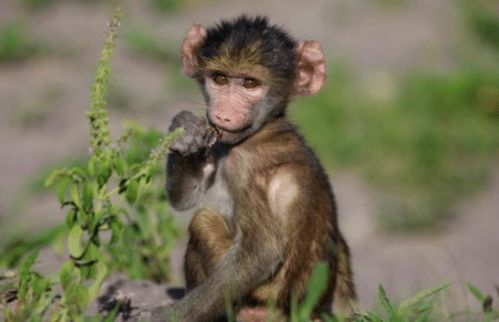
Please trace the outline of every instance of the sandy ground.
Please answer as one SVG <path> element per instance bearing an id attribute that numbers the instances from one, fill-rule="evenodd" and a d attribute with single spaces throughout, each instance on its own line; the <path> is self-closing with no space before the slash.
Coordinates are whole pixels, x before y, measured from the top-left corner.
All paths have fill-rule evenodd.
<path id="1" fill-rule="evenodd" d="M 28 205 L 19 200 L 20 192 L 30 179 L 44 165 L 68 156 L 85 154 L 88 148 L 87 135 L 87 121 L 83 116 L 88 100 L 88 87 L 92 80 L 99 51 L 104 38 L 106 22 L 113 6 L 102 4 L 83 4 L 76 2 L 64 2 L 27 18 L 15 0 L 1 0 L 0 5 L 0 25 L 19 16 L 37 37 L 53 48 L 63 48 L 50 54 L 18 64 L 0 66 L 0 226 L 0 233 L 14 229 L 31 231 L 47 227 L 60 220 L 58 209 L 51 197 L 41 197 Z M 277 23 L 286 27 L 298 38 L 315 38 L 321 41 L 328 55 L 340 58 L 352 65 L 361 76 L 368 79 L 377 73 L 394 73 L 420 66 L 432 68 L 449 68 L 453 62 L 454 39 L 461 33 L 457 11 L 452 0 L 417 0 L 399 8 L 382 9 L 373 2 L 328 0 L 292 1 L 262 0 L 244 1 L 204 1 L 197 6 L 191 5 L 176 14 L 151 14 L 143 2 L 124 1 L 125 25 L 145 26 L 174 46 L 178 46 L 185 32 L 193 21 L 208 24 L 242 12 L 267 14 Z M 338 198 L 341 215 L 341 225 L 352 248 L 356 278 L 363 307 L 372 305 L 378 285 L 383 284 L 392 296 L 399 297 L 443 281 L 451 282 L 454 305 L 467 305 L 468 301 L 461 288 L 463 282 L 470 281 L 491 294 L 495 283 L 499 283 L 499 236 L 496 231 L 499 226 L 499 175 L 496 171 L 488 189 L 470 200 L 464 200 L 455 207 L 456 219 L 447 229 L 436 234 L 412 236 L 387 236 L 373 228 L 375 194 L 356 173 L 332 173 L 332 179 Z M 173 93 L 165 75 L 170 72 L 167 66 L 154 64 L 128 52 L 123 43 L 119 43 L 112 65 L 114 80 L 130 93 L 132 109 L 127 112 L 112 112 L 111 119 L 133 118 L 145 125 L 165 129 L 176 112 L 200 98 L 183 97 Z M 49 110 L 47 117 L 30 127 L 20 126 L 15 117 L 27 106 Z M 173 257 L 177 283 L 181 284 L 180 266 L 183 246 L 181 241 Z M 49 102 L 43 102 L 44 93 L 54 89 L 61 93 Z M 20 202 L 24 211 L 15 218 L 7 216 Z M 119 122 L 114 122 L 113 129 L 119 129 Z"/>

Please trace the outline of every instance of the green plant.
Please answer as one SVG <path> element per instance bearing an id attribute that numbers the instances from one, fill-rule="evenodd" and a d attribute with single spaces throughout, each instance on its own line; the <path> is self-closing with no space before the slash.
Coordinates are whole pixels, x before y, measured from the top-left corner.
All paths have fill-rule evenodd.
<path id="1" fill-rule="evenodd" d="M 160 199 L 160 193 L 153 183 L 153 176 L 158 173 L 159 164 L 176 132 L 162 138 L 158 132 L 145 132 L 135 125 L 129 125 L 115 143 L 111 139 L 105 97 L 110 68 L 109 64 L 122 14 L 119 8 L 113 15 L 109 33 L 99 63 L 95 80 L 92 86 L 89 109 L 91 157 L 84 166 L 56 169 L 45 181 L 45 186 L 54 186 L 61 206 L 66 209 L 67 240 L 70 259 L 65 262 L 60 271 L 57 279 L 44 278 L 30 269 L 37 256 L 32 254 L 21 267 L 19 272 L 18 303 L 15 310 L 5 309 L 4 315 L 14 322 L 28 316 L 34 321 L 42 320 L 47 313 L 47 304 L 56 300 L 49 286 L 57 281 L 62 288 L 62 299 L 51 308 L 50 316 L 57 321 L 81 321 L 85 315 L 87 306 L 97 297 L 100 286 L 110 270 L 127 268 L 132 262 L 139 264 L 128 270 L 133 277 L 151 276 L 157 280 L 168 279 L 168 257 L 175 233 L 173 219 L 166 211 L 165 201 Z M 144 158 L 143 146 L 126 151 L 129 141 L 143 142 L 152 139 L 157 147 Z M 132 258 L 121 259 L 123 254 L 133 255 Z M 14 261 L 15 255 L 4 260 Z M 26 299 L 23 294 L 35 294 Z"/>
<path id="2" fill-rule="evenodd" d="M 448 287 L 448 285 L 443 285 L 421 291 L 404 300 L 398 305 L 393 304 L 388 298 L 385 291 L 382 286 L 379 287 L 378 296 L 378 301 L 383 310 L 379 313 L 375 312 L 367 312 L 359 315 L 358 320 L 360 322 L 384 322 L 382 321 L 397 322 L 414 321 L 423 322 L 427 321 L 429 322 L 434 321 L 437 319 L 435 315 L 436 313 L 433 309 L 436 303 L 433 297 L 435 295 Z"/>
<path id="3" fill-rule="evenodd" d="M 334 322 L 350 321 L 361 322 L 381 322 L 385 321 L 394 322 L 417 321 L 421 322 L 426 321 L 432 321 L 433 314 L 432 309 L 434 303 L 432 297 L 446 288 L 449 285 L 444 285 L 433 288 L 424 290 L 404 300 L 398 305 L 393 305 L 386 295 L 385 290 L 380 285 L 378 295 L 378 300 L 383 310 L 380 314 L 370 310 L 364 313 L 359 312 L 353 317 L 346 317 L 337 315 L 321 314 L 321 320 L 328 322 L 336 321 Z M 305 298 L 299 304 L 294 296 L 292 300 L 290 322 L 306 322 L 311 321 L 313 317 L 312 313 L 315 306 L 323 294 L 328 281 L 328 266 L 324 263 L 319 263 L 314 269 L 307 287 Z"/>
<path id="4" fill-rule="evenodd" d="M 56 185 L 58 199 L 63 206 L 69 207 L 66 217 L 66 222 L 69 228 L 68 245 L 71 260 L 64 265 L 60 275 L 60 281 L 64 291 L 62 316 L 66 315 L 73 319 L 81 315 L 88 303 L 96 297 L 100 284 L 106 275 L 109 268 L 101 259 L 104 242 L 101 235 L 103 231 L 111 231 L 111 236 L 108 242 L 111 246 L 120 240 L 125 226 L 123 218 L 128 218 L 128 224 L 137 224 L 141 219 L 131 218 L 128 208 L 116 205 L 111 199 L 118 193 L 124 196 L 129 207 L 141 208 L 140 215 L 145 213 L 146 206 L 138 204 L 138 201 L 150 186 L 153 174 L 157 171 L 158 162 L 165 153 L 173 135 L 162 140 L 157 148 L 150 153 L 148 159 L 138 164 L 128 164 L 123 152 L 124 146 L 133 134 L 133 128 L 128 127 L 114 145 L 111 140 L 109 130 L 109 122 L 106 110 L 105 94 L 109 71 L 109 62 L 113 49 L 116 32 L 121 16 L 121 11 L 117 11 L 113 17 L 111 28 L 98 66 L 96 79 L 93 85 L 88 115 L 90 122 L 92 155 L 86 168 L 57 169 L 46 181 L 47 186 Z M 83 287 L 86 279 L 95 279 L 94 285 L 89 289 Z M 117 186 L 113 189 L 111 178 L 114 173 L 117 177 Z M 139 231 L 144 232 L 140 226 Z"/>
<path id="5" fill-rule="evenodd" d="M 378 297 L 378 301 L 382 311 L 371 310 L 364 312 L 357 312 L 352 316 L 347 316 L 324 314 L 321 315 L 321 320 L 327 322 L 344 322 L 348 321 L 355 322 L 405 322 L 416 321 L 420 322 L 443 321 L 444 317 L 436 309 L 436 304 L 435 296 L 448 287 L 448 284 L 439 286 L 423 290 L 407 298 L 398 304 L 392 303 L 387 296 L 383 287 L 379 286 Z M 290 322 L 307 322 L 313 320 L 313 309 L 323 294 L 328 281 L 328 266 L 324 263 L 319 263 L 314 269 L 307 287 L 305 298 L 299 304 L 295 296 L 292 300 Z"/>
<path id="6" fill-rule="evenodd" d="M 485 294 L 479 289 L 474 285 L 470 283 L 467 283 L 467 287 L 470 292 L 475 298 L 481 304 L 484 316 L 483 319 L 484 322 L 491 322 L 495 320 L 499 319 L 499 312 L 493 309 L 493 300 L 492 296 Z"/>
<path id="7" fill-rule="evenodd" d="M 122 237 L 115 243 L 109 246 L 109 264 L 114 270 L 126 273 L 130 278 L 153 280 L 157 282 L 167 281 L 170 276 L 169 256 L 175 240 L 178 234 L 173 217 L 169 213 L 162 178 L 158 178 L 159 168 L 155 167 L 151 174 L 151 181 L 149 187 L 141 192 L 140 196 L 133 206 L 127 219 L 127 224 L 123 226 Z M 158 131 L 153 130 L 145 131 L 137 125 L 130 125 L 134 130 L 134 135 L 130 138 L 129 149 L 124 153 L 128 164 L 139 164 L 144 161 L 144 155 L 161 140 L 162 134 Z"/>
<path id="8" fill-rule="evenodd" d="M 312 316 L 313 310 L 320 298 L 323 294 L 326 288 L 328 281 L 328 266 L 324 263 L 318 263 L 315 267 L 307 286 L 306 295 L 302 302 L 298 304 L 296 296 L 292 298 L 291 310 L 291 314 L 290 318 L 291 322 L 306 322 L 310 321 Z"/>
<path id="9" fill-rule="evenodd" d="M 38 255 L 37 253 L 33 253 L 26 257 L 19 269 L 19 280 L 17 285 L 16 294 L 19 304 L 18 309 L 14 311 L 4 310 L 4 313 L 6 321 L 41 321 L 41 318 L 50 305 L 53 298 L 51 294 L 51 281 L 32 271 L 31 269 Z"/>
<path id="10" fill-rule="evenodd" d="M 398 303 L 394 303 L 387 295 L 383 287 L 379 286 L 377 299 L 378 301 L 378 308 L 361 312 L 357 312 L 351 316 L 347 316 L 324 314 L 321 315 L 321 321 L 328 322 L 428 322 L 438 321 L 440 322 L 449 321 L 462 321 L 475 322 L 480 321 L 487 322 L 496 321 L 499 317 L 499 312 L 492 307 L 493 302 L 492 297 L 483 293 L 469 282 L 467 285 L 468 289 L 482 305 L 482 312 L 473 312 L 466 310 L 459 312 L 451 312 L 447 311 L 441 307 L 438 296 L 444 294 L 443 292 L 448 289 L 450 285 L 446 284 L 422 290 L 404 299 Z M 316 266 L 308 284 L 305 298 L 299 304 L 294 297 L 292 304 L 290 322 L 307 322 L 313 320 L 312 311 L 317 302 L 322 295 L 328 280 L 327 266 L 322 263 Z"/>

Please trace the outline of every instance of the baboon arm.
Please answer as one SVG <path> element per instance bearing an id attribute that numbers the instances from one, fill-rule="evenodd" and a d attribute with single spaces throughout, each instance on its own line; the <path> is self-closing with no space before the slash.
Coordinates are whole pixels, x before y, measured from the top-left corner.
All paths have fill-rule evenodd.
<path id="1" fill-rule="evenodd" d="M 206 177 L 203 169 L 208 165 L 202 153 L 196 153 L 184 156 L 177 152 L 173 151 L 168 154 L 167 167 L 166 191 L 171 205 L 178 210 L 186 210 L 192 208 L 198 201 L 205 188 Z"/>
<path id="2" fill-rule="evenodd" d="M 249 292 L 259 283 L 270 276 L 277 267 L 281 259 L 279 255 L 269 255 L 270 250 L 264 249 L 249 252 L 241 248 L 240 244 L 236 244 L 231 247 L 227 253 L 214 268 L 211 273 L 202 284 L 192 290 L 180 301 L 173 305 L 173 311 L 180 321 L 210 321 L 222 312 L 225 306 L 226 301 L 237 300 Z"/>

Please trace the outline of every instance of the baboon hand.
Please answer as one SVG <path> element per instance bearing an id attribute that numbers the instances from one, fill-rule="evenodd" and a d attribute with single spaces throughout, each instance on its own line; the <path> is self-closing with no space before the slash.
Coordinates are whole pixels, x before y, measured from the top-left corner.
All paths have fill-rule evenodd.
<path id="1" fill-rule="evenodd" d="M 170 147 L 170 150 L 178 152 L 185 155 L 196 153 L 197 151 L 206 146 L 207 126 L 205 121 L 201 118 L 188 111 L 182 111 L 174 117 L 169 128 L 170 132 L 178 128 L 182 128 L 183 130 L 182 134 L 176 139 Z"/>

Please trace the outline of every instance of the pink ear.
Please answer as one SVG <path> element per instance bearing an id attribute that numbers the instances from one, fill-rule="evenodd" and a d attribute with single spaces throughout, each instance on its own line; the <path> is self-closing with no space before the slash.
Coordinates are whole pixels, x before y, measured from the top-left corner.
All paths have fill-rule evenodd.
<path id="1" fill-rule="evenodd" d="M 181 46 L 182 66 L 183 71 L 187 76 L 192 77 L 194 76 L 196 68 L 198 64 L 198 60 L 196 55 L 199 48 L 205 40 L 207 34 L 206 29 L 202 26 L 198 24 L 194 24 L 190 29 L 188 33 Z"/>
<path id="2" fill-rule="evenodd" d="M 312 40 L 307 40 L 299 43 L 296 49 L 296 53 L 298 57 L 298 61 L 296 77 L 294 82 L 293 95 L 314 95 L 322 89 L 325 83 L 327 75 L 325 58 L 319 42 Z"/>

